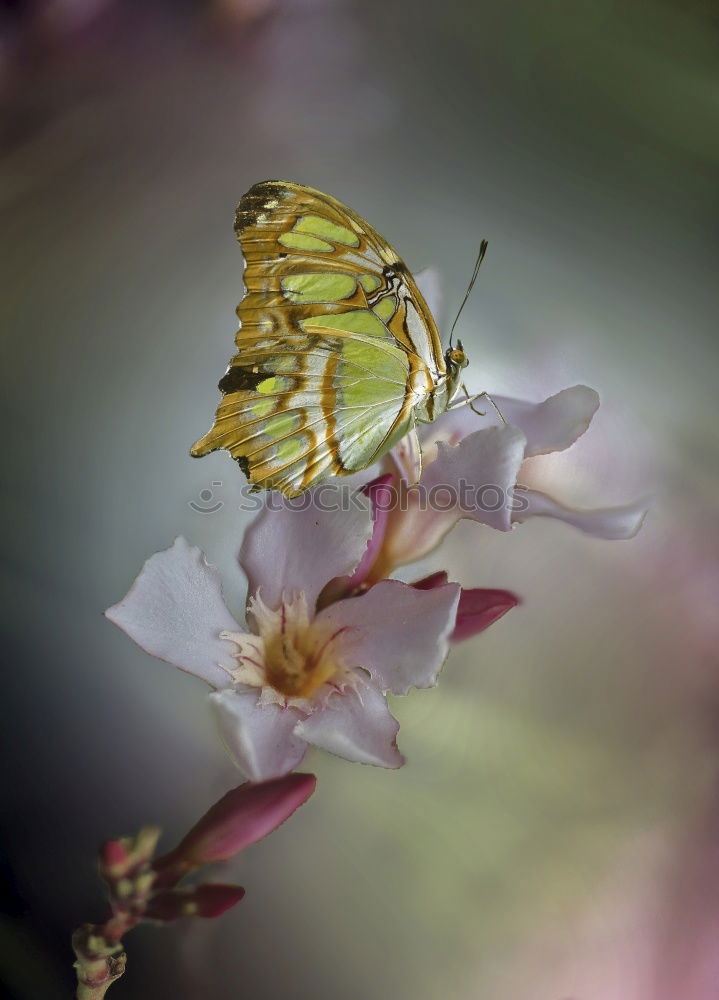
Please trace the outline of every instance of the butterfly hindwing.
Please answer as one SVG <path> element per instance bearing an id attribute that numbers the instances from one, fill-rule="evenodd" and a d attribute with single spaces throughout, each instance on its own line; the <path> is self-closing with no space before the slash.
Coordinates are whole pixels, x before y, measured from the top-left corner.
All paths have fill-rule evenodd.
<path id="1" fill-rule="evenodd" d="M 238 350 L 219 386 L 223 395 L 212 430 L 191 449 L 194 456 L 220 448 L 228 448 L 256 487 L 278 489 L 290 496 L 300 493 L 327 475 L 354 472 L 369 465 L 414 425 L 413 408 L 445 369 L 436 326 L 409 272 L 388 244 L 365 221 L 331 197 L 297 185 L 268 181 L 254 186 L 239 203 L 235 227 L 246 261 L 244 280 L 247 292 L 237 309 L 241 324 L 236 339 Z"/>
<path id="2" fill-rule="evenodd" d="M 365 467 L 367 457 L 379 452 L 386 439 L 395 439 L 406 431 L 409 415 L 405 413 L 405 389 L 408 367 L 406 355 L 396 348 L 341 336 L 314 336 L 294 337 L 289 335 L 278 342 L 248 341 L 232 362 L 220 384 L 223 395 L 212 430 L 192 449 L 201 455 L 224 446 L 239 461 L 251 483 L 295 495 L 325 475 L 348 473 Z"/>

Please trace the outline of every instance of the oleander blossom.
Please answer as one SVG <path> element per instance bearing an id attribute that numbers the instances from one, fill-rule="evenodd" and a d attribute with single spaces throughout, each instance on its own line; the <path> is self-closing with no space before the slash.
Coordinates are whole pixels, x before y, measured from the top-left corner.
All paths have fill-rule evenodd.
<path id="1" fill-rule="evenodd" d="M 483 589 L 463 590 L 441 570 L 412 584 L 389 579 L 394 570 L 433 551 L 459 518 L 469 518 L 503 531 L 532 516 L 556 517 L 600 538 L 629 538 L 639 529 L 646 511 L 646 502 L 589 511 L 574 510 L 540 492 L 517 487 L 521 464 L 528 458 L 569 447 L 586 430 L 598 405 L 597 393 L 584 386 L 574 386 L 538 404 L 495 396 L 506 423 L 489 408 L 483 417 L 467 406 L 455 408 L 421 429 L 422 473 L 418 486 L 416 436 L 409 435 L 384 459 L 384 473 L 370 482 L 352 477 L 362 490 L 352 492 L 348 484 L 326 483 L 302 496 L 300 505 L 268 503 L 246 532 L 239 560 L 248 580 L 247 629 L 241 628 L 225 606 L 218 572 L 206 562 L 203 553 L 180 537 L 170 549 L 150 557 L 127 596 L 105 614 L 147 652 L 199 677 L 213 688 L 210 701 L 223 741 L 240 770 L 253 782 L 276 778 L 297 768 L 311 744 L 352 761 L 396 768 L 404 762 L 395 742 L 399 728 L 385 697 L 435 685 L 451 643 L 477 634 L 519 602 L 509 591 Z"/>
<path id="2" fill-rule="evenodd" d="M 585 385 L 575 385 L 537 403 L 493 394 L 494 406 L 486 399 L 473 404 L 483 412 L 482 417 L 468 405 L 458 405 L 429 424 L 419 425 L 417 438 L 409 434 L 387 455 L 378 471 L 384 474 L 372 482 L 381 530 L 374 534 L 371 559 L 365 559 L 364 576 L 366 584 L 389 576 L 398 568 L 432 553 L 459 519 L 469 519 L 505 532 L 535 516 L 558 519 L 592 536 L 604 539 L 629 539 L 639 531 L 648 508 L 645 497 L 620 506 L 586 509 L 573 508 L 539 491 L 519 486 L 521 467 L 526 460 L 567 449 L 586 431 L 599 405 L 598 393 Z M 440 290 L 435 272 L 428 268 L 416 278 L 435 317 L 440 311 Z"/>
<path id="3" fill-rule="evenodd" d="M 252 781 L 265 781 L 296 769 L 310 744 L 352 761 L 396 768 L 404 762 L 395 742 L 399 726 L 388 708 L 386 696 L 435 685 L 452 639 L 477 633 L 515 604 L 516 598 L 504 591 L 465 591 L 438 574 L 414 586 L 395 580 L 383 580 L 367 588 L 361 573 L 378 523 L 372 516 L 372 499 L 359 495 L 347 504 L 345 487 L 324 487 L 322 508 L 309 503 L 298 509 L 265 507 L 245 534 L 239 560 L 248 580 L 247 629 L 242 629 L 225 606 L 218 571 L 209 565 L 200 550 L 179 537 L 171 548 L 150 557 L 127 596 L 105 614 L 150 654 L 200 677 L 215 690 L 209 695 L 223 741 L 240 770 Z"/>

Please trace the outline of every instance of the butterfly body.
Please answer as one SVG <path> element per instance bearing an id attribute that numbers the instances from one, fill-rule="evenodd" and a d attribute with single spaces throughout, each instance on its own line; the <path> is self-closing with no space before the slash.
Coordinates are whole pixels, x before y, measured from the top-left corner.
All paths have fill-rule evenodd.
<path id="1" fill-rule="evenodd" d="M 244 253 L 246 294 L 237 309 L 241 325 L 236 337 L 237 351 L 219 385 L 223 395 L 211 431 L 193 446 L 191 455 L 200 456 L 222 447 L 230 451 L 255 488 L 277 489 L 294 497 L 328 476 L 352 474 L 374 463 L 419 422 L 431 421 L 448 407 L 467 361 L 461 348 L 443 353 L 437 326 L 409 270 L 396 253 L 370 225 L 337 200 L 312 189 L 282 181 L 257 183 L 239 202 L 234 227 Z"/>

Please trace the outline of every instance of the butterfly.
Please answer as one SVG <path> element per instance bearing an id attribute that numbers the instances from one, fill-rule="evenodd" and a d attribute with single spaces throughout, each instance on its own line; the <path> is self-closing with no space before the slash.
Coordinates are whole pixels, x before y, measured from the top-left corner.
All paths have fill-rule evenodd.
<path id="1" fill-rule="evenodd" d="M 245 294 L 236 311 L 241 325 L 236 337 L 237 350 L 219 384 L 222 395 L 211 430 L 190 449 L 195 458 L 224 447 L 236 459 L 254 489 L 272 489 L 294 498 L 329 476 L 353 474 L 375 463 L 407 434 L 415 435 L 416 422 L 430 422 L 447 409 L 458 390 L 461 372 L 468 362 L 460 341 L 443 354 L 437 325 L 411 273 L 387 241 L 355 212 L 336 199 L 311 188 L 283 181 L 268 180 L 255 184 L 239 201 L 234 228 L 245 258 Z"/>

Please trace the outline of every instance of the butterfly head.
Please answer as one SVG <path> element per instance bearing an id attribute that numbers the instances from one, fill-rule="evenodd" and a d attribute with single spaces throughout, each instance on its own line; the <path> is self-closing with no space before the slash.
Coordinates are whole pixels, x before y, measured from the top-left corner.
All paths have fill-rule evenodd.
<path id="1" fill-rule="evenodd" d="M 467 367 L 469 362 L 461 341 L 457 341 L 457 345 L 448 347 L 445 353 L 445 361 L 447 374 L 446 385 L 446 403 L 448 404 L 455 394 L 460 384 L 462 370 Z"/>
<path id="2" fill-rule="evenodd" d="M 450 377 L 458 375 L 460 371 L 468 366 L 469 362 L 461 341 L 457 341 L 456 347 L 449 347 L 445 354 L 446 367 Z"/>

